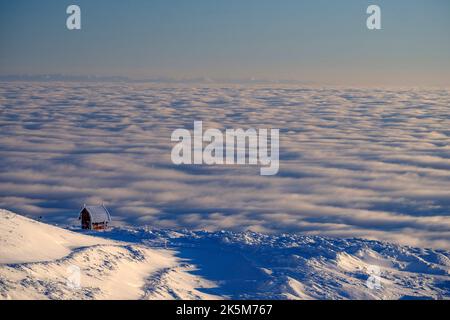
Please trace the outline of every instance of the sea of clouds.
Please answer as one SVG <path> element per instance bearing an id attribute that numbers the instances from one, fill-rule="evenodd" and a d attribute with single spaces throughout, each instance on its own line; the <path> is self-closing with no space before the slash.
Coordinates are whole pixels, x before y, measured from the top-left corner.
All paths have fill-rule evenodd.
<path id="1" fill-rule="evenodd" d="M 393 241 L 404 244 L 450 248 L 450 90 L 321 88 L 267 85 L 253 86 L 220 86 L 120 84 L 34 83 L 0 83 L 0 207 L 56 223 L 75 223 L 79 209 L 84 204 L 106 204 L 117 224 L 139 224 L 153 227 L 174 228 L 251 230 L 263 232 L 292 232 L 343 237 L 360 237 Z M 170 157 L 173 144 L 170 140 L 172 131 L 178 128 L 193 129 L 194 120 L 203 121 L 204 128 L 280 128 L 280 170 L 277 176 L 260 177 L 258 166 L 177 166 L 172 164 Z"/>

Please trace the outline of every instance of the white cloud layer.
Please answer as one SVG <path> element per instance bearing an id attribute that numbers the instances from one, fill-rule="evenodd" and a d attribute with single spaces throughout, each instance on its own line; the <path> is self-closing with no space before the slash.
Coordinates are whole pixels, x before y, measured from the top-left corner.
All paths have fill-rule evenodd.
<path id="1" fill-rule="evenodd" d="M 271 87 L 186 87 L 180 86 L 168 87 L 132 84 L 109 84 L 2 83 L 0 87 L 0 207 L 58 222 L 73 221 L 81 204 L 105 202 L 115 218 L 123 223 L 146 224 L 156 227 L 183 227 L 214 230 L 219 229 L 250 230 L 268 232 L 294 232 L 342 237 L 360 237 L 394 241 L 405 244 L 450 248 L 450 91 L 434 90 Z M 205 128 L 280 128 L 280 173 L 273 177 L 261 177 L 257 167 L 243 166 L 176 166 L 171 163 L 171 132 L 178 128 L 192 129 L 194 120 L 202 120 Z"/>

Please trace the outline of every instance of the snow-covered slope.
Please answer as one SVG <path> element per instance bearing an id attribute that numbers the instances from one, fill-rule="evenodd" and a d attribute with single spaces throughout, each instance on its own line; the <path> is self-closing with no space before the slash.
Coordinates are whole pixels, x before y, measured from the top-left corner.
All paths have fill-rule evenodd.
<path id="1" fill-rule="evenodd" d="M 73 249 L 100 244 L 113 244 L 113 241 L 106 240 L 87 236 L 72 232 L 50 225 L 31 220 L 7 211 L 0 210 L 0 239 L 1 243 L 0 250 L 0 264 L 6 264 L 32 262 L 36 262 L 59 259 L 71 253 Z"/>
<path id="2" fill-rule="evenodd" d="M 209 282 L 188 273 L 194 266 L 183 263 L 170 250 L 156 250 L 137 244 L 109 240 L 85 235 L 37 222 L 4 210 L 0 210 L 0 299 L 141 299 L 164 298 L 205 299 L 216 297 L 200 292 L 196 288 L 209 287 Z"/>
<path id="3" fill-rule="evenodd" d="M 173 231 L 136 229 L 116 229 L 109 234 L 110 239 L 125 239 L 150 246 L 157 246 L 164 243 L 178 252 L 177 255 L 196 265 L 198 269 L 195 273 L 215 283 L 217 287 L 209 288 L 206 292 L 227 298 L 242 299 L 409 299 L 450 299 L 450 252 L 443 250 L 436 250 L 401 246 L 384 242 L 356 239 L 336 239 L 313 236 L 302 236 L 290 234 L 272 235 L 265 235 L 253 232 L 237 233 L 225 231 L 212 233 L 208 232 Z"/>
<path id="4" fill-rule="evenodd" d="M 255 233 L 169 231 L 140 228 L 116 228 L 109 232 L 89 233 L 74 232 L 36 222 L 0 209 L 0 299 L 207 299 L 211 298 L 264 299 L 450 299 L 450 255 L 448 251 L 406 247 L 382 242 L 357 239 L 334 239 L 286 234 L 269 236 Z M 73 288 L 69 281 L 73 267 L 79 268 L 81 288 Z"/>

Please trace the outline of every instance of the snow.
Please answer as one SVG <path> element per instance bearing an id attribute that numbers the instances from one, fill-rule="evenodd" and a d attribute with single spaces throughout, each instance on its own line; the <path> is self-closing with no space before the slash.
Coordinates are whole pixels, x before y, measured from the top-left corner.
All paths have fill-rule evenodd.
<path id="1" fill-rule="evenodd" d="M 30 219 L 26 219 L 11 212 L 0 210 L 0 217 L 1 221 L 0 228 L 1 241 L 0 252 L 0 264 L 12 264 L 36 262 L 48 261 L 58 259 L 68 255 L 75 249 L 87 246 L 92 246 L 96 244 L 112 244 L 115 242 L 82 235 Z"/>
<path id="2" fill-rule="evenodd" d="M 359 239 L 338 239 L 290 234 L 266 235 L 254 232 L 239 233 L 227 231 L 214 232 L 179 230 L 153 230 L 142 228 L 121 227 L 105 232 L 82 231 L 78 229 L 69 230 L 37 222 L 4 210 L 0 210 L 0 299 L 426 299 L 450 299 L 450 251 L 402 246 L 384 242 Z M 74 288 L 67 284 L 73 266 L 80 268 L 80 287 Z M 374 279 L 374 270 L 380 286 L 371 289 L 368 285 L 368 280 Z"/>
<path id="3" fill-rule="evenodd" d="M 208 286 L 208 282 L 190 275 L 187 271 L 192 270 L 191 266 L 181 263 L 170 250 L 156 250 L 146 247 L 79 234 L 63 229 L 37 222 L 4 210 L 0 210 L 0 291 L 0 298 L 5 299 L 122 299 L 167 298 L 204 299 L 213 298 L 213 296 L 199 292 L 196 288 Z M 81 269 L 80 288 L 73 288 L 67 284 L 70 271 L 73 265 Z"/>
<path id="4" fill-rule="evenodd" d="M 91 218 L 91 223 L 101 223 L 107 221 L 107 222 L 111 222 L 111 218 L 109 213 L 107 209 L 102 205 L 100 206 L 86 206 L 82 209 L 86 209 L 89 213 Z"/>

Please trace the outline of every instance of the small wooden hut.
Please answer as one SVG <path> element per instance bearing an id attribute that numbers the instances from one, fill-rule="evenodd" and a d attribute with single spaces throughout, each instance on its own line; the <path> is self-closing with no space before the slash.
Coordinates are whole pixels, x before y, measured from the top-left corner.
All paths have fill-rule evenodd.
<path id="1" fill-rule="evenodd" d="M 81 220 L 81 225 L 82 229 L 95 230 L 105 230 L 108 226 L 111 221 L 111 217 L 108 211 L 104 205 L 98 206 L 87 206 L 85 204 L 79 214 L 79 220 Z"/>

